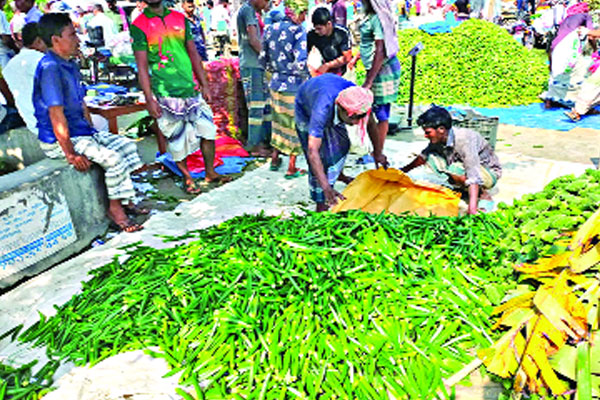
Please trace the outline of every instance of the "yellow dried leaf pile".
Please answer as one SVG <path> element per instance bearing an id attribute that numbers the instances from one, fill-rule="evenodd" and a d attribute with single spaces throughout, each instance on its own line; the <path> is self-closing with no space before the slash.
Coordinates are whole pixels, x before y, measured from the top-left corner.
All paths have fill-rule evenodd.
<path id="1" fill-rule="evenodd" d="M 598 329 L 598 304 L 600 296 L 600 278 L 598 264 L 600 260 L 600 210 L 597 210 L 584 224 L 570 242 L 565 252 L 541 259 L 533 264 L 525 264 L 514 267 L 529 281 L 535 281 L 534 287 L 523 292 L 522 287 L 520 292 L 495 309 L 494 314 L 500 316 L 493 329 L 509 329 L 491 348 L 481 350 L 478 355 L 489 371 L 501 377 L 514 377 L 514 391 L 537 393 L 550 391 L 555 395 L 562 395 L 572 389 L 571 385 L 575 383 L 577 387 L 577 399 L 583 399 L 600 394 L 596 386 L 600 380 L 590 366 L 597 351 L 592 340 L 600 336 L 595 334 Z"/>

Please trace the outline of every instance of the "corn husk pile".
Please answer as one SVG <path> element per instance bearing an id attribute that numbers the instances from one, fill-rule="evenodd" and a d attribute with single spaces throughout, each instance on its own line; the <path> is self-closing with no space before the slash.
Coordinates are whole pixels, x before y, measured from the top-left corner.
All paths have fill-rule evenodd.
<path id="1" fill-rule="evenodd" d="M 554 395 L 569 395 L 575 390 L 577 400 L 600 396 L 600 335 L 598 331 L 598 305 L 600 294 L 599 264 L 600 260 L 600 209 L 585 222 L 564 250 L 531 264 L 524 264 L 514 268 L 521 273 L 521 281 L 534 282 L 533 289 L 517 289 L 513 297 L 495 309 L 494 313 L 501 315 L 494 328 L 509 329 L 490 349 L 481 350 L 478 354 L 490 372 L 505 378 L 512 377 L 514 391 L 547 394 L 548 390 Z"/>

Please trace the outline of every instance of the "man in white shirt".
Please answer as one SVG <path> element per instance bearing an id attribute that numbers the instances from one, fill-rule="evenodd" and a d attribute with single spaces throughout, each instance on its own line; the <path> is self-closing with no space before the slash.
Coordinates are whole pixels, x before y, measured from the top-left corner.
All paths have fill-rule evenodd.
<path id="1" fill-rule="evenodd" d="M 107 46 L 111 39 L 119 33 L 118 28 L 112 19 L 104 14 L 103 6 L 99 4 L 95 4 L 93 7 L 93 12 L 94 16 L 90 20 L 88 24 L 88 29 L 99 26 L 102 27 L 105 46 Z"/>
<path id="2" fill-rule="evenodd" d="M 37 136 L 36 119 L 34 115 L 34 107 L 32 102 L 34 77 L 37 66 L 46 51 L 46 46 L 40 37 L 38 32 L 37 23 L 29 23 L 22 29 L 22 38 L 24 46 L 20 52 L 10 60 L 3 70 L 4 77 L 15 99 L 16 107 L 29 130 Z"/>
<path id="3" fill-rule="evenodd" d="M 22 38 L 24 46 L 18 54 L 10 60 L 2 72 L 10 90 L 15 98 L 15 105 L 21 117 L 30 131 L 37 136 L 38 132 L 37 127 L 37 120 L 34 114 L 34 107 L 32 99 L 35 73 L 37 66 L 47 49 L 47 47 L 40 36 L 37 23 L 29 23 L 22 29 Z M 107 120 L 97 115 L 92 115 L 92 121 L 95 128 L 99 130 L 106 130 L 108 125 Z"/>

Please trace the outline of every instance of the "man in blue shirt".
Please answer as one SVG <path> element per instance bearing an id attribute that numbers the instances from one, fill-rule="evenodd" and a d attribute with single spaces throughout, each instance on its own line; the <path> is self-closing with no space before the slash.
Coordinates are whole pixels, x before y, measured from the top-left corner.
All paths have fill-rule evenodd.
<path id="1" fill-rule="evenodd" d="M 105 171 L 105 180 L 109 201 L 108 217 L 123 231 L 130 232 L 139 230 L 143 227 L 131 222 L 127 216 L 122 204 L 133 212 L 144 213 L 149 211 L 136 208 L 132 201 L 135 196 L 135 191 L 129 174 L 142 167 L 135 143 L 123 137 L 106 132 L 97 132 L 91 125 L 89 112 L 84 102 L 84 93 L 80 75 L 77 65 L 69 60 L 79 52 L 79 40 L 68 14 L 58 13 L 49 13 L 41 18 L 38 27 L 41 36 L 49 50 L 43 58 L 39 61 L 34 78 L 33 100 L 40 144 L 42 149 L 49 158 L 63 158 L 81 172 L 88 170 L 93 162 L 99 164 Z"/>
<path id="2" fill-rule="evenodd" d="M 387 168 L 387 158 L 382 154 L 383 140 L 378 133 L 376 121 L 370 112 L 373 100 L 373 95 L 370 90 L 357 86 L 353 83 L 333 74 L 325 74 L 309 80 L 302 84 L 298 90 L 295 102 L 295 114 L 296 130 L 309 165 L 309 181 L 311 197 L 317 204 L 316 208 L 318 212 L 326 210 L 344 197 L 332 187 L 342 171 L 346 157 L 350 148 L 350 142 L 345 124 L 360 126 L 361 134 L 365 134 L 365 126 L 374 149 L 373 154 L 376 166 L 382 165 Z"/>

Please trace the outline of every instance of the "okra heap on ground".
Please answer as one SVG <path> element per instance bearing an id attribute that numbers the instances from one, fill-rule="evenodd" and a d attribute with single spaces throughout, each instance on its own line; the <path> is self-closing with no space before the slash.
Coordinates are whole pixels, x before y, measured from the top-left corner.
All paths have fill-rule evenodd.
<path id="1" fill-rule="evenodd" d="M 445 395 L 442 382 L 473 360 L 476 350 L 491 347 L 491 312 L 513 285 L 512 266 L 515 260 L 529 260 L 531 252 L 522 248 L 512 249 L 500 239 L 511 234 L 515 219 L 531 210 L 538 202 L 525 202 L 497 213 L 463 218 L 375 216 L 357 212 L 342 214 L 311 214 L 284 219 L 261 216 L 242 216 L 211 228 L 186 235 L 188 243 L 161 250 L 136 245 L 128 249 L 130 256 L 123 264 L 117 260 L 92 272 L 93 278 L 83 284 L 83 289 L 51 317 L 41 316 L 41 320 L 19 335 L 19 328 L 8 332 L 21 340 L 45 347 L 51 359 L 91 365 L 120 352 L 137 349 L 159 348 L 150 354 L 166 359 L 174 373 L 181 373 L 181 388 L 205 398 L 387 398 L 386 392 L 397 398 L 432 398 Z M 600 176 L 591 170 L 585 176 L 590 187 L 598 186 Z M 10 396 L 20 389 L 10 382 L 3 388 Z M 528 246 L 533 234 L 516 238 Z M 542 212 L 531 218 L 546 219 Z M 558 236 L 563 228 L 555 227 Z"/>

